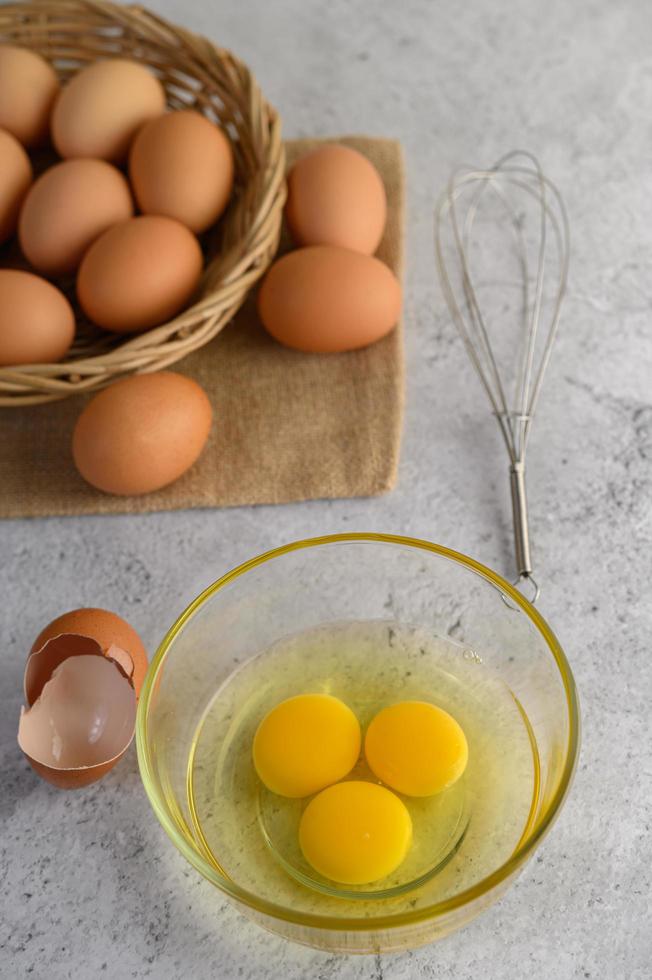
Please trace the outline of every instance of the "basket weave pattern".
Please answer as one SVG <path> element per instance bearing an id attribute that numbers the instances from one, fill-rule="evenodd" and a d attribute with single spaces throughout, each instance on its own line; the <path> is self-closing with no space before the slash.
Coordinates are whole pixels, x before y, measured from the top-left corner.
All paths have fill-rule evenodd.
<path id="1" fill-rule="evenodd" d="M 52 63 L 62 81 L 97 58 L 126 57 L 148 65 L 159 78 L 166 91 L 168 104 L 171 109 L 193 108 L 220 124 L 232 139 L 235 167 L 235 184 L 231 202 L 217 229 L 201 237 L 207 263 L 193 304 L 168 323 L 128 338 L 112 335 L 81 321 L 75 343 L 64 361 L 54 364 L 35 364 L 17 368 L 0 366 L 0 407 L 33 404 L 96 390 L 129 373 L 162 370 L 211 340 L 233 318 L 249 290 L 269 266 L 278 246 L 285 192 L 285 161 L 278 114 L 265 100 L 251 72 L 228 51 L 141 8 L 97 0 L 36 0 L 0 6 L 0 42 L 31 48 Z"/>

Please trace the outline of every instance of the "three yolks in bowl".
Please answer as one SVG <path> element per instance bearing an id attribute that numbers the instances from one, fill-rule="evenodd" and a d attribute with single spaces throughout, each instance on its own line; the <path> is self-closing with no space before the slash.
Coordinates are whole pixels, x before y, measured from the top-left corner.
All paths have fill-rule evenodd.
<path id="1" fill-rule="evenodd" d="M 371 721 L 364 736 L 364 757 L 377 782 L 346 778 L 357 764 L 363 747 L 360 723 L 352 710 L 341 700 L 329 694 L 300 694 L 278 703 L 260 722 L 253 741 L 253 762 L 259 778 L 268 790 L 283 797 L 308 800 L 299 825 L 299 845 L 306 861 L 323 877 L 347 885 L 365 885 L 385 878 L 403 862 L 412 842 L 412 822 L 409 809 L 409 797 L 430 797 L 452 786 L 463 774 L 469 757 L 466 736 L 457 721 L 440 707 L 426 701 L 402 701 L 383 708 Z"/>

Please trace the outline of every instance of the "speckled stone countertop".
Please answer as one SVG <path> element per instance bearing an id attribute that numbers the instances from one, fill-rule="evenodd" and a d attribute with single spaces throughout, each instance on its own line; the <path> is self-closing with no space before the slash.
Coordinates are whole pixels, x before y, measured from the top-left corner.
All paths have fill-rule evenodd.
<path id="1" fill-rule="evenodd" d="M 51 519 L 0 523 L 1 708 L 0 713 L 0 976 L 8 978 L 260 978 L 366 980 L 573 978 L 647 980 L 652 970 L 650 895 L 652 861 L 650 719 L 652 696 L 650 557 L 652 538 L 652 10 L 648 0 L 615 4 L 606 0 L 502 0 L 371 2 L 154 0 L 158 11 L 230 46 L 254 68 L 268 97 L 281 109 L 288 136 L 358 132 L 399 137 L 405 145 L 409 195 L 406 324 L 408 399 L 399 486 L 382 499 L 112 518 Z M 431 947 L 385 957 L 338 957 L 288 944 L 244 920 L 177 854 L 153 816 L 141 787 L 134 748 L 106 781 L 75 794 L 57 792 L 35 777 L 15 746 L 24 657 L 37 629 L 67 607 L 98 604 L 123 612 L 153 648 L 176 612 L 224 570 L 255 553 L 296 537 L 342 530 L 389 530 L 439 540 L 510 574 L 512 558 L 505 466 L 499 438 L 443 304 L 433 265 L 431 207 L 453 164 L 487 163 L 516 145 L 534 150 L 565 193 L 573 227 L 572 278 L 560 335 L 530 445 L 529 477 L 532 535 L 544 586 L 541 611 L 553 623 L 575 671 L 583 705 L 584 743 L 573 792 L 552 834 L 503 900 L 464 930 Z"/>

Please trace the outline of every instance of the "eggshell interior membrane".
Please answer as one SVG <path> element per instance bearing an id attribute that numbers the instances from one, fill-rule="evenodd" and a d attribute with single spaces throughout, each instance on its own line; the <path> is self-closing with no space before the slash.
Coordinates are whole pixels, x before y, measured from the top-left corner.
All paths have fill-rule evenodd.
<path id="1" fill-rule="evenodd" d="M 112 645 L 103 653 L 106 657 L 115 661 L 121 668 L 125 674 L 133 683 L 134 665 L 133 661 L 129 654 L 116 645 Z"/>
<path id="2" fill-rule="evenodd" d="M 139 635 L 126 621 L 112 611 L 93 607 L 85 607 L 66 612 L 52 621 L 39 634 L 31 647 L 31 656 L 41 649 L 46 642 L 63 634 L 76 634 L 86 638 L 90 637 L 98 643 L 106 656 L 112 656 L 120 662 L 120 658 L 111 652 L 111 646 L 117 646 L 122 651 L 126 651 L 133 664 L 133 684 L 138 697 L 148 665 L 147 652 Z M 131 672 L 125 671 L 128 677 Z"/>
<path id="3" fill-rule="evenodd" d="M 133 737 L 136 713 L 136 697 L 133 687 L 115 662 L 103 656 L 90 654 L 71 657 L 59 664 L 32 707 L 23 710 L 19 723 L 18 742 L 23 752 L 36 762 L 55 770 L 77 769 L 98 766 L 115 759 L 123 753 Z"/>
<path id="4" fill-rule="evenodd" d="M 90 637 L 76 634 L 61 634 L 50 639 L 37 651 L 31 654 L 27 661 L 24 678 L 24 690 L 27 703 L 30 707 L 40 696 L 45 685 L 51 678 L 56 668 L 68 658 L 84 655 L 105 656 L 104 652 L 98 641 Z M 133 661 L 127 652 L 114 645 L 105 653 L 118 663 L 127 678 L 131 680 L 134 669 Z"/>

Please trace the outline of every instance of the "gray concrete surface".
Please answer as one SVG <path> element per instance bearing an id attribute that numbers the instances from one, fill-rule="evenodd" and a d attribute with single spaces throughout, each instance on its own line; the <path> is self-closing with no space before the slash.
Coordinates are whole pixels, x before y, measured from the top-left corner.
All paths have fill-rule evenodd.
<path id="1" fill-rule="evenodd" d="M 266 978 L 348 980 L 440 978 L 642 980 L 652 975 L 650 785 L 652 458 L 652 8 L 647 1 L 503 0 L 368 2 L 156 0 L 157 10 L 229 45 L 254 68 L 292 136 L 364 132 L 398 136 L 406 145 L 409 184 L 409 228 L 406 320 L 408 399 L 399 487 L 387 498 L 124 518 L 56 519 L 0 524 L 1 711 L 0 973 L 3 977 Z M 177 855 L 153 816 L 141 788 L 134 750 L 104 782 L 78 794 L 58 793 L 34 777 L 15 746 L 24 656 L 38 628 L 65 608 L 97 603 L 123 612 L 153 648 L 176 612 L 225 569 L 261 550 L 299 536 L 349 529 L 389 530 L 430 537 L 476 556 L 501 571 L 511 572 L 510 528 L 502 448 L 442 302 L 433 269 L 431 218 L 433 200 L 453 165 L 466 161 L 487 163 L 514 145 L 534 149 L 565 192 L 573 229 L 572 280 L 560 338 L 531 442 L 530 498 L 536 557 L 545 584 L 541 606 L 568 651 L 581 691 L 585 742 L 572 796 L 551 836 L 505 899 L 469 927 L 434 946 L 390 957 L 346 958 L 295 947 L 256 929 L 231 908 Z"/>

